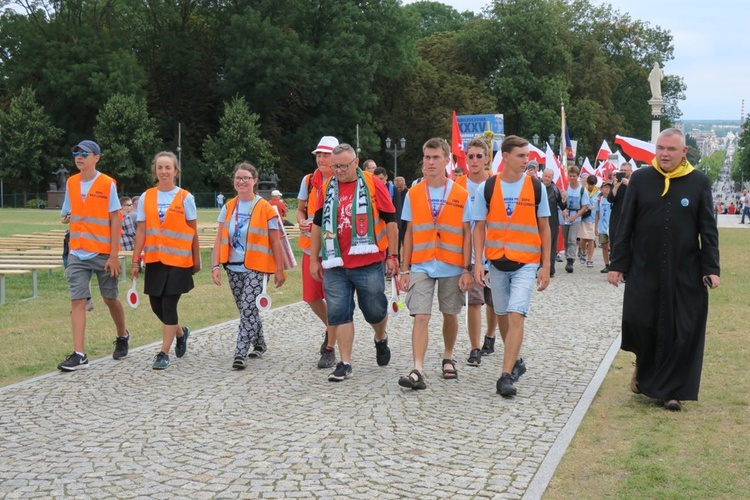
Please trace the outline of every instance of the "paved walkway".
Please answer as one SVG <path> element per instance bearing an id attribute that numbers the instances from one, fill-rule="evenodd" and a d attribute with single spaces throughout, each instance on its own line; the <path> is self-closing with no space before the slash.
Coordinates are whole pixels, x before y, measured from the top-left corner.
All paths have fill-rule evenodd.
<path id="1" fill-rule="evenodd" d="M 502 348 L 476 368 L 465 365 L 469 347 L 462 313 L 456 357 L 459 361 L 459 381 L 445 381 L 440 378 L 441 337 L 439 320 L 433 318 L 426 373 L 428 389 L 420 392 L 401 389 L 396 380 L 411 369 L 411 320 L 405 313 L 389 322 L 393 358 L 389 367 L 377 367 L 371 331 L 357 312 L 353 378 L 340 383 L 327 382 L 328 371 L 315 368 L 322 330 L 305 304 L 295 304 L 264 314 L 269 351 L 243 371 L 230 370 L 237 323 L 229 322 L 193 333 L 187 355 L 162 373 L 150 370 L 155 345 L 133 350 L 126 360 L 102 359 L 83 372 L 50 374 L 0 390 L 0 497 L 217 497 L 221 498 L 314 497 L 393 498 L 473 497 L 538 498 L 543 493 L 556 466 L 604 376 L 618 345 L 621 290 L 606 284 L 599 256 L 594 270 L 578 265 L 571 276 L 558 265 L 558 274 L 547 291 L 534 294 L 522 355 L 530 368 L 518 384 L 519 396 L 506 401 L 494 391 L 502 361 Z M 579 304 L 581 298 L 595 299 L 587 312 Z"/>

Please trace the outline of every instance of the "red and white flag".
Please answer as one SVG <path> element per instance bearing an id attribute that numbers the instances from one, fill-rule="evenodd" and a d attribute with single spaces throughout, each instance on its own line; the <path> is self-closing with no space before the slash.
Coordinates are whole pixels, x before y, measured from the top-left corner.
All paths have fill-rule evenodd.
<path id="1" fill-rule="evenodd" d="M 545 169 L 552 169 L 553 173 L 553 182 L 557 185 L 559 189 L 563 190 L 567 189 L 567 176 L 563 172 L 560 164 L 548 143 L 546 146 L 546 164 Z"/>
<path id="2" fill-rule="evenodd" d="M 455 159 L 455 164 L 463 169 L 466 174 L 468 171 L 466 159 L 466 154 L 464 149 L 463 142 L 457 120 L 455 109 L 452 114 L 452 123 L 451 146 L 451 152 Z M 453 172 L 449 172 L 452 179 L 453 177 Z"/>
<path id="3" fill-rule="evenodd" d="M 595 170 L 590 163 L 588 158 L 586 157 L 583 164 L 581 168 L 581 174 L 585 173 L 589 175 L 594 175 L 596 174 Z"/>
<path id="4" fill-rule="evenodd" d="M 596 159 L 598 161 L 607 161 L 609 156 L 612 152 L 606 140 L 603 140 L 602 144 L 597 154 Z"/>
<path id="5" fill-rule="evenodd" d="M 648 142 L 633 138 L 616 135 L 615 143 L 619 145 L 624 153 L 637 161 L 650 164 L 655 157 L 655 145 Z"/>
<path id="6" fill-rule="evenodd" d="M 546 156 L 544 152 L 540 149 L 529 143 L 528 147 L 529 149 L 529 161 L 533 160 L 540 164 L 545 164 L 546 160 Z"/>

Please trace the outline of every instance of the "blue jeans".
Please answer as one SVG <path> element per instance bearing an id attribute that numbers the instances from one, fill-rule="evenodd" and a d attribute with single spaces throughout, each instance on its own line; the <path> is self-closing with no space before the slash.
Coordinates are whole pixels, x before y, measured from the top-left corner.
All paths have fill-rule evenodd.
<path id="1" fill-rule="evenodd" d="M 746 214 L 750 220 L 750 206 L 745 206 L 744 208 L 743 206 L 742 214 L 741 223 L 744 223 L 745 219 Z"/>
<path id="2" fill-rule="evenodd" d="M 510 272 L 500 271 L 490 264 L 490 273 L 492 297 L 495 313 L 499 315 L 505 315 L 510 312 L 519 313 L 525 317 L 528 313 L 530 302 L 530 297 L 536 282 L 538 268 L 538 264 L 527 264 L 516 271 Z"/>
<path id="3" fill-rule="evenodd" d="M 366 321 L 370 324 L 378 324 L 387 317 L 387 300 L 385 294 L 385 283 L 383 262 L 378 262 L 367 266 L 349 269 L 341 267 L 332 268 L 325 271 L 323 282 L 327 305 L 329 325 L 335 326 L 353 322 L 354 305 L 354 294 L 356 290 L 359 308 L 362 312 Z"/>

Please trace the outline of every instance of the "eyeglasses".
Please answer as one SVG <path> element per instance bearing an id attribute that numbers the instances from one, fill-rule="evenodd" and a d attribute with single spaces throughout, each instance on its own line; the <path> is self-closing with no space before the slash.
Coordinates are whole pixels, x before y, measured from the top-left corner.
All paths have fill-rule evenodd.
<path id="1" fill-rule="evenodd" d="M 127 203 L 123 205 L 127 207 L 129 207 L 134 205 L 131 203 Z"/>
<path id="2" fill-rule="evenodd" d="M 475 154 L 469 153 L 471 154 L 467 154 L 467 158 L 470 159 L 474 159 L 476 156 L 476 158 L 481 160 L 482 159 L 486 156 L 485 155 L 481 153 Z"/>
<path id="3" fill-rule="evenodd" d="M 78 157 L 79 155 L 83 157 L 83 158 L 87 158 L 89 155 L 93 155 L 94 153 L 86 151 L 76 151 L 72 152 L 73 157 Z"/>
<path id="4" fill-rule="evenodd" d="M 353 159 L 348 163 L 344 165 L 331 165 L 332 170 L 345 170 L 357 159 L 356 157 Z"/>
<path id="5" fill-rule="evenodd" d="M 250 182 L 253 179 L 255 179 L 255 177 L 251 176 L 246 176 L 242 177 L 234 177 L 234 182 L 241 182 L 246 183 Z"/>

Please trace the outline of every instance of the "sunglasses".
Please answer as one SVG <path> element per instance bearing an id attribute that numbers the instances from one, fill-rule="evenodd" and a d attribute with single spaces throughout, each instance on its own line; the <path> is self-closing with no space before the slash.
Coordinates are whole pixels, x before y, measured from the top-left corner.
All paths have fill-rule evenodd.
<path id="1" fill-rule="evenodd" d="M 83 158 L 87 158 L 89 155 L 93 155 L 94 153 L 86 151 L 76 151 L 72 152 L 73 157 L 78 157 L 79 155 L 83 157 Z"/>
<path id="2" fill-rule="evenodd" d="M 476 158 L 481 160 L 482 159 L 486 156 L 485 155 L 481 153 L 475 154 L 471 154 L 471 153 L 466 155 L 468 159 L 474 159 L 476 156 Z"/>

